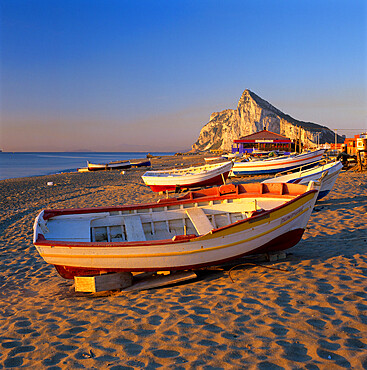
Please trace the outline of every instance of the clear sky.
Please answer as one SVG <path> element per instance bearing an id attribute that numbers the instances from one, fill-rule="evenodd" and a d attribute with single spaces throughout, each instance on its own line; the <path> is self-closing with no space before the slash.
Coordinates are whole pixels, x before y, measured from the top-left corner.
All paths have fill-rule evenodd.
<path id="1" fill-rule="evenodd" d="M 190 149 L 212 112 L 236 107 L 243 90 L 247 88 L 294 118 L 317 123 L 333 129 L 358 129 L 338 132 L 350 136 L 367 130 L 367 2 L 363 0 L 166 0 L 128 0 L 0 0 L 1 20 L 1 107 L 0 148 L 7 151 L 63 151 L 84 150 L 107 151 L 178 151 Z"/>

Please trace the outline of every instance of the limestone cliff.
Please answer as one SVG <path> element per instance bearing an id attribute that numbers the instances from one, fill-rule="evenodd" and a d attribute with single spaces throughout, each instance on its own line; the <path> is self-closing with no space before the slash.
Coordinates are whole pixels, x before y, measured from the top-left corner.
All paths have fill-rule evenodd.
<path id="1" fill-rule="evenodd" d="M 319 142 L 323 143 L 327 142 L 332 143 L 336 140 L 334 132 L 324 126 L 309 122 L 299 121 L 285 114 L 249 90 L 245 90 L 242 95 L 238 103 L 237 109 L 228 109 L 221 112 L 216 112 L 211 114 L 209 122 L 203 127 L 196 142 L 192 146 L 192 150 L 206 150 L 215 149 L 230 150 L 234 139 L 238 139 L 242 137 L 265 129 L 285 136 L 291 139 L 298 139 L 300 135 L 304 145 L 309 146 L 314 146 L 317 142 L 317 137 L 319 132 Z M 342 142 L 343 138 L 338 135 L 338 142 Z"/>

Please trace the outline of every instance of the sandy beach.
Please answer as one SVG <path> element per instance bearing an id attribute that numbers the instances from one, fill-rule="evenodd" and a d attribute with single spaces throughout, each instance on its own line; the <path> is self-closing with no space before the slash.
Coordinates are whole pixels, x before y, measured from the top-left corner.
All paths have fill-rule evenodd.
<path id="1" fill-rule="evenodd" d="M 158 200 L 163 196 L 153 193 L 140 178 L 146 169 L 131 169 L 122 174 L 118 171 L 87 173 L 70 173 L 0 181 L 0 203 L 2 211 L 0 221 L 0 368 L 71 369 L 153 369 L 158 368 L 197 369 L 367 369 L 367 173 L 357 173 L 350 170 L 341 172 L 332 192 L 317 203 L 301 242 L 287 251 L 286 259 L 262 264 L 279 270 L 249 264 L 238 266 L 229 274 L 229 266 L 211 268 L 199 274 L 198 279 L 178 285 L 130 293 L 83 294 L 74 292 L 73 281 L 61 278 L 53 267 L 45 263 L 32 244 L 32 227 L 35 216 L 44 208 L 60 208 L 102 206 L 139 203 Z M 151 159 L 154 169 L 203 163 L 203 157 L 178 156 Z M 264 177 L 229 180 L 234 183 L 261 181 Z"/>

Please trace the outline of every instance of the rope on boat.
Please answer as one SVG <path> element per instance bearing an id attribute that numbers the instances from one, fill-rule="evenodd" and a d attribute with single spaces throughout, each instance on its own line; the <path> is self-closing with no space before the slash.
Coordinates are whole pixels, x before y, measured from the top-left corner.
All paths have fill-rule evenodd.
<path id="1" fill-rule="evenodd" d="M 231 271 L 238 267 L 243 266 L 249 265 L 263 267 L 269 269 L 281 271 L 285 272 L 289 272 L 290 270 L 283 269 L 274 267 L 268 266 L 263 265 L 254 263 L 243 263 L 245 264 L 240 264 L 232 267 L 228 272 L 229 277 L 231 280 L 233 284 L 234 282 L 234 281 L 231 275 Z"/>

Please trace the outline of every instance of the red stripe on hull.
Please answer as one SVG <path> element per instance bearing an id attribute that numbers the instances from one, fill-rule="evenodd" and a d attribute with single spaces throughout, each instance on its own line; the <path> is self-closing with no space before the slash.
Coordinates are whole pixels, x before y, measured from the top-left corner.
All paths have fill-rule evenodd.
<path id="1" fill-rule="evenodd" d="M 165 191 L 172 191 L 177 189 L 178 187 L 179 189 L 186 188 L 192 188 L 208 186 L 223 185 L 223 180 L 222 175 L 218 175 L 214 177 L 206 180 L 194 183 L 185 184 L 181 185 L 149 185 L 152 191 L 156 192 Z M 223 173 L 223 176 L 225 180 L 228 178 L 229 172 L 230 171 Z"/>
<path id="2" fill-rule="evenodd" d="M 88 170 L 92 172 L 97 171 L 103 171 L 107 169 L 106 165 L 105 167 L 88 167 Z"/>
<path id="3" fill-rule="evenodd" d="M 72 279 L 76 276 L 95 276 L 103 273 L 129 271 L 129 272 L 138 271 L 153 271 L 168 270 L 172 271 L 181 270 L 191 270 L 214 265 L 218 265 L 244 256 L 249 255 L 273 252 L 288 249 L 296 245 L 301 239 L 305 229 L 297 229 L 288 232 L 253 250 L 230 258 L 212 262 L 201 264 L 176 267 L 147 268 L 135 269 L 102 268 L 98 269 L 94 268 L 78 267 L 54 265 L 57 271 L 64 279 Z"/>

